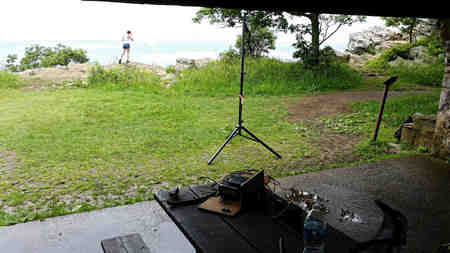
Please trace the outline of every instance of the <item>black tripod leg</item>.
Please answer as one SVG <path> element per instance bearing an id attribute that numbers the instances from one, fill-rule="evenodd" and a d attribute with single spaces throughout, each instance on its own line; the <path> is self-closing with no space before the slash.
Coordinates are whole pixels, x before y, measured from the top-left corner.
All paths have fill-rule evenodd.
<path id="1" fill-rule="evenodd" d="M 281 155 L 280 155 L 272 149 L 262 141 L 253 134 L 247 129 L 243 126 L 241 128 L 254 139 L 261 144 L 267 149 L 280 159 L 282 158 Z"/>
<path id="2" fill-rule="evenodd" d="M 240 129 L 242 127 L 237 126 L 226 139 L 224 143 L 221 146 L 214 154 L 210 159 L 208 162 L 208 165 L 210 165 L 219 154 L 224 148 L 227 145 Z"/>

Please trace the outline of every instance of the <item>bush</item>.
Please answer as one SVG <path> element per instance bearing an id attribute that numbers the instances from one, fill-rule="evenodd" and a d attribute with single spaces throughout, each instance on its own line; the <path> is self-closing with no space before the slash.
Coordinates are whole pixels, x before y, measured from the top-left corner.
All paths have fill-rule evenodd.
<path id="1" fill-rule="evenodd" d="M 331 63 L 327 65 L 321 65 L 313 69 L 306 69 L 303 64 L 295 62 L 283 62 L 275 59 L 267 58 L 246 58 L 245 65 L 245 87 L 244 94 L 249 95 L 293 95 L 306 92 L 321 91 L 337 89 L 348 89 L 362 84 L 362 78 L 360 74 L 343 64 Z M 238 57 L 230 56 L 232 57 L 223 57 L 218 61 L 210 63 L 206 67 L 198 69 L 193 69 L 183 72 L 182 78 L 178 80 L 174 88 L 176 91 L 190 94 L 205 96 L 225 96 L 234 95 L 239 92 L 240 78 L 240 61 Z"/>
<path id="2" fill-rule="evenodd" d="M 88 87 L 101 87 L 109 89 L 141 88 L 145 88 L 157 91 L 156 87 L 159 87 L 160 82 L 159 77 L 152 73 L 147 72 L 138 68 L 134 66 L 129 66 L 113 68 L 109 70 L 100 65 L 96 65 L 90 68 L 87 78 Z"/>
<path id="3" fill-rule="evenodd" d="M 398 76 L 404 80 L 409 82 L 427 86 L 440 87 L 442 83 L 444 71 L 444 64 L 398 64 L 400 65 L 390 67 L 386 72 L 393 76 Z"/>
<path id="4" fill-rule="evenodd" d="M 427 48 L 428 54 L 431 56 L 439 56 L 443 55 L 444 51 L 443 50 L 441 41 L 438 34 L 434 34 L 431 36 L 422 38 L 418 40 L 415 44 L 419 46 L 423 46 Z"/>
<path id="5" fill-rule="evenodd" d="M 369 60 L 366 64 L 367 69 L 391 75 L 395 75 L 406 81 L 418 84 L 437 87 L 441 85 L 442 81 L 444 68 L 443 61 L 437 58 L 438 55 L 442 52 L 440 48 L 436 43 L 436 40 L 428 39 L 423 39 L 413 44 L 408 44 L 398 45 L 386 50 L 378 57 L 372 60 Z M 389 62 L 393 61 L 399 57 L 403 59 L 409 59 L 410 49 L 416 46 L 426 46 L 431 57 L 436 57 L 435 63 L 417 63 L 413 62 L 401 63 L 394 66 L 389 63 Z"/>
<path id="6" fill-rule="evenodd" d="M 389 62 L 393 61 L 399 57 L 400 57 L 404 59 L 409 59 L 409 57 L 410 49 L 414 46 L 411 44 L 400 44 L 402 45 L 397 45 L 384 51 L 377 58 L 367 61 L 366 66 L 368 69 L 380 72 L 384 72 L 388 70 L 390 66 Z"/>
<path id="7" fill-rule="evenodd" d="M 8 55 L 7 62 L 7 67 L 9 70 L 14 72 L 19 71 L 23 71 L 29 69 L 44 67 L 50 67 L 59 65 L 64 66 L 68 65 L 70 63 L 85 63 L 89 61 L 85 51 L 81 49 L 73 49 L 58 43 L 57 47 L 45 47 L 38 45 L 33 45 L 25 49 L 25 53 L 24 57 L 20 60 L 20 64 L 16 64 L 17 55 Z"/>
<path id="8" fill-rule="evenodd" d="M 23 87 L 23 81 L 16 75 L 8 72 L 4 70 L 5 71 L 0 71 L 0 89 L 5 88 L 18 88 Z"/>

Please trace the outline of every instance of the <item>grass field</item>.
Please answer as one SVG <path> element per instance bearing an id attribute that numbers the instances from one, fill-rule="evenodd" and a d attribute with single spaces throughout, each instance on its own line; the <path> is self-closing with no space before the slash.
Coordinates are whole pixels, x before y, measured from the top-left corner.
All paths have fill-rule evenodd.
<path id="1" fill-rule="evenodd" d="M 312 93 L 306 89 L 288 93 L 285 88 L 269 96 L 264 96 L 257 92 L 266 89 L 254 87 L 254 92 L 245 98 L 244 125 L 282 155 L 283 159 L 278 160 L 260 145 L 243 138 L 235 138 L 224 150 L 211 166 L 206 162 L 236 125 L 238 99 L 226 89 L 217 96 L 206 96 L 205 90 L 199 88 L 195 90 L 192 85 L 187 83 L 173 90 L 161 88 L 156 77 L 143 78 L 150 81 L 137 84 L 133 82 L 125 86 L 115 85 L 115 81 L 123 84 L 123 80 L 106 78 L 112 73 L 103 73 L 105 78 L 96 78 L 97 83 L 90 88 L 47 89 L 32 91 L 19 89 L 21 85 L 0 85 L 0 226 L 60 215 L 131 203 L 152 199 L 152 192 L 162 188 L 199 183 L 198 177 L 205 176 L 217 179 L 228 172 L 249 168 L 263 169 L 269 174 L 279 177 L 401 155 L 415 151 L 411 149 L 397 155 L 390 151 L 386 143 L 394 141 L 392 135 L 405 115 L 420 110 L 424 113 L 433 113 L 437 108 L 439 91 L 433 91 L 413 97 L 391 99 L 386 111 L 386 119 L 396 119 L 384 125 L 380 137 L 380 145 L 372 146 L 366 142 L 371 133 L 378 106 L 377 102 L 361 102 L 353 105 L 354 113 L 308 121 L 287 121 L 288 112 L 287 106 Z M 331 158 L 323 159 L 320 143 L 324 136 L 354 137 L 358 144 L 350 152 L 354 154 L 336 152 Z M 16 81 L 5 73 L 1 80 Z M 419 100 L 423 108 L 411 108 Z M 190 79 L 198 73 L 186 74 Z"/>

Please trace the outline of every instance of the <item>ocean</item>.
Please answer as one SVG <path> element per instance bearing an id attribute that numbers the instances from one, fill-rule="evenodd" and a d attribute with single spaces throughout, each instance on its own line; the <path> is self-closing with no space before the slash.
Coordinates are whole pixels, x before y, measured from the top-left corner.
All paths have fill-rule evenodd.
<path id="1" fill-rule="evenodd" d="M 132 44 L 130 61 L 157 65 L 165 67 L 176 64 L 176 58 L 187 58 L 191 59 L 208 58 L 216 59 L 220 53 L 225 51 L 233 47 L 232 45 L 215 41 L 191 41 L 187 42 L 179 41 L 162 41 L 155 44 L 150 44 L 142 42 L 136 42 Z M 97 63 L 104 65 L 117 62 L 122 52 L 121 45 L 121 41 L 113 41 L 107 40 L 101 41 L 97 40 L 93 41 L 85 40 L 52 41 L 46 40 L 37 40 L 33 41 L 0 41 L 0 67 L 4 64 L 8 54 L 17 54 L 20 59 L 24 54 L 27 47 L 37 44 L 43 46 L 52 47 L 61 44 L 68 46 L 75 49 L 85 49 L 91 63 Z M 277 46 L 277 49 L 272 51 L 268 56 L 286 60 L 292 60 L 292 56 L 294 49 L 288 46 Z"/>

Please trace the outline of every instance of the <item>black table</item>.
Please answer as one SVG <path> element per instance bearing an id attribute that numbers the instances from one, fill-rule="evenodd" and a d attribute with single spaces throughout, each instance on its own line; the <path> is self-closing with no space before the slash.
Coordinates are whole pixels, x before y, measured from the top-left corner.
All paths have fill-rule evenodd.
<path id="1" fill-rule="evenodd" d="M 358 243 L 363 243 L 371 240 L 375 238 L 377 234 L 381 229 L 383 224 L 384 214 L 382 210 L 376 204 L 371 196 L 363 193 L 357 192 L 341 187 L 325 184 L 317 184 L 312 187 L 304 185 L 302 189 L 296 189 L 315 193 L 326 200 L 326 205 L 330 212 L 325 217 L 325 221 L 332 227 L 338 230 L 351 238 Z M 348 220 L 342 220 L 342 208 L 346 211 L 350 211 L 358 216 L 361 222 L 352 222 Z"/>
<path id="2" fill-rule="evenodd" d="M 237 253 L 241 252 L 252 253 L 280 253 L 279 242 L 282 237 L 285 253 L 295 253 L 302 252 L 303 246 L 302 231 L 305 214 L 301 210 L 293 205 L 278 218 L 272 218 L 286 207 L 286 202 L 275 194 L 270 194 L 265 207 L 243 211 L 233 218 L 197 209 L 199 203 L 187 205 L 171 207 L 167 202 L 169 195 L 168 191 L 160 191 L 154 195 L 157 201 L 191 243 L 197 252 L 210 253 Z M 334 191 L 329 194 L 323 194 L 325 198 L 330 199 L 329 203 L 330 213 L 336 213 L 329 216 L 329 235 L 327 239 L 326 252 L 348 252 L 359 243 L 372 239 L 373 233 L 381 224 L 383 217 L 381 212 L 375 211 L 366 216 L 363 215 L 364 209 L 355 211 L 366 217 L 376 216 L 367 221 L 376 226 L 367 230 L 365 225 L 355 230 L 354 228 L 349 231 L 345 229 L 346 223 L 332 220 L 340 210 L 338 206 L 342 201 L 342 194 L 344 198 L 351 197 L 356 204 L 358 199 L 367 200 L 364 196 L 359 198 L 357 194 L 346 191 Z M 193 186 L 181 189 L 180 192 L 200 197 L 208 187 L 206 184 L 202 186 Z M 329 190 L 335 190 L 326 186 L 320 190 L 325 193 Z M 331 200 L 331 197 L 336 198 L 341 195 L 340 199 Z M 373 208 L 378 208 L 374 203 Z"/>

